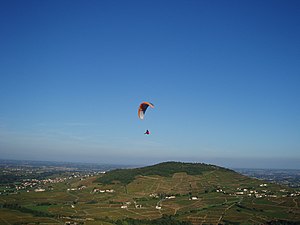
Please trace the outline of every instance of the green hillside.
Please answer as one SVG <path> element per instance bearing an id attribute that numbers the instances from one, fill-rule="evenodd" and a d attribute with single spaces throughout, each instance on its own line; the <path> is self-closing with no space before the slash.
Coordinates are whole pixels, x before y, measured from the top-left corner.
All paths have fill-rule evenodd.
<path id="1" fill-rule="evenodd" d="M 168 224 L 172 225 L 227 224 L 300 224 L 300 190 L 291 188 L 244 176 L 231 170 L 216 166 L 197 163 L 167 162 L 141 168 L 116 170 L 91 176 L 78 173 L 77 174 L 69 173 L 56 175 L 63 178 L 54 183 L 42 183 L 31 189 L 29 185 L 26 190 L 15 188 L 21 184 L 10 185 L 10 189 L 3 187 L 0 197 L 0 224 L 65 224 L 98 225 L 141 225 Z M 35 191 L 36 187 L 44 191 Z"/>
<path id="2" fill-rule="evenodd" d="M 124 184 L 128 184 L 134 180 L 137 175 L 145 176 L 156 175 L 164 177 L 171 177 L 174 173 L 184 172 L 190 175 L 200 175 L 204 172 L 218 170 L 226 171 L 230 171 L 230 170 L 212 165 L 209 165 L 201 163 L 193 163 L 171 162 L 166 162 L 155 165 L 140 168 L 130 169 L 118 169 L 107 172 L 104 176 L 100 177 L 97 181 L 105 184 L 109 184 L 115 181 L 118 181 Z"/>

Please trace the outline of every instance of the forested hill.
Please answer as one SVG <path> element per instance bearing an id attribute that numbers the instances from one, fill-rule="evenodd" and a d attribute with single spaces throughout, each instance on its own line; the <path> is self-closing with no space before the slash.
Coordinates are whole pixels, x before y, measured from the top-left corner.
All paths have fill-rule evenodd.
<path id="1" fill-rule="evenodd" d="M 152 175 L 157 175 L 165 177 L 171 177 L 175 173 L 181 172 L 185 172 L 190 175 L 200 175 L 204 172 L 218 170 L 231 171 L 231 170 L 224 168 L 212 165 L 201 163 L 193 163 L 171 162 L 166 162 L 154 165 L 140 168 L 130 169 L 119 169 L 113 170 L 108 172 L 96 181 L 106 184 L 112 183 L 114 181 L 118 181 L 122 183 L 127 184 L 133 181 L 137 175 L 141 175 L 145 176 Z"/>

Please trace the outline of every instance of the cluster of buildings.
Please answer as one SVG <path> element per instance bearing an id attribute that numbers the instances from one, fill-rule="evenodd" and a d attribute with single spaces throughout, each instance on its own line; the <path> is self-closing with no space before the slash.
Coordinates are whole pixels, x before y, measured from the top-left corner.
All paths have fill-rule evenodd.
<path id="1" fill-rule="evenodd" d="M 112 189 L 108 189 L 102 190 L 103 189 L 94 188 L 92 191 L 92 193 L 111 193 L 116 192 Z"/>
<path id="2" fill-rule="evenodd" d="M 16 182 L 9 184 L 8 184 L 2 188 L 2 191 L 0 191 L 0 195 L 2 194 L 6 195 L 7 194 L 16 194 L 22 191 L 31 192 L 29 191 L 39 192 L 43 192 L 47 190 L 53 190 L 53 186 L 50 184 L 62 183 L 60 182 L 65 182 L 68 180 L 77 179 L 84 180 L 87 178 L 95 176 L 104 172 L 94 172 L 86 174 L 82 174 L 78 172 L 75 172 L 68 174 L 63 177 L 59 177 L 43 179 L 24 179 L 20 182 Z M 13 168 L 8 171 L 7 172 L 17 171 L 25 173 L 34 173 L 34 172 L 38 173 L 40 171 L 30 170 L 30 171 L 22 169 L 14 168 Z M 87 187 L 83 186 L 75 189 L 73 188 L 67 190 L 81 190 Z"/>
<path id="3" fill-rule="evenodd" d="M 241 196 L 241 195 L 245 196 L 258 198 L 267 197 L 275 198 L 278 197 L 289 197 L 300 196 L 300 192 L 298 191 L 291 193 L 288 191 L 284 189 L 282 189 L 279 191 L 283 194 L 278 195 L 278 194 L 279 193 L 275 194 L 270 190 L 268 190 L 268 184 L 264 183 L 263 183 L 259 185 L 259 190 L 244 188 L 237 188 L 235 192 L 233 193 L 229 193 L 229 195 Z M 226 194 L 226 192 L 220 188 L 215 191 L 217 192 Z M 261 189 L 261 188 L 265 188 L 266 189 Z"/>
<path id="4" fill-rule="evenodd" d="M 123 209 L 127 209 L 130 204 L 131 206 L 131 202 L 129 201 L 128 201 L 124 203 L 123 204 L 121 207 Z M 141 204 L 137 204 L 137 203 L 138 202 L 134 201 L 135 208 L 142 208 L 142 205 Z"/>
<path id="5" fill-rule="evenodd" d="M 81 185 L 81 186 L 74 188 L 68 188 L 67 191 L 74 191 L 83 190 L 88 187 L 84 186 L 86 185 Z"/>
<path id="6" fill-rule="evenodd" d="M 54 179 L 48 178 L 49 179 L 44 179 L 40 180 L 36 179 L 26 179 L 21 182 L 22 183 L 16 184 L 12 184 L 5 186 L 5 188 L 3 191 L 3 193 L 0 192 L 0 194 L 6 194 L 8 193 L 15 194 L 21 191 L 25 191 L 28 192 L 32 191 L 39 192 L 45 191 L 45 189 L 41 187 L 43 187 L 47 185 L 52 184 L 63 182 L 67 179 L 65 178 L 52 178 Z M 54 188 L 50 185 L 49 187 L 48 185 L 48 189 L 51 190 Z"/>
<path id="7" fill-rule="evenodd" d="M 167 200 L 177 199 L 175 195 L 167 195 L 169 196 L 165 196 L 161 199 L 160 199 L 155 208 L 158 210 L 161 210 L 162 208 L 162 201 Z M 132 202 L 126 202 L 120 207 L 123 209 L 127 209 L 131 203 Z M 159 195 L 155 193 L 151 193 L 149 196 L 149 197 L 154 198 L 159 198 Z M 135 207 L 136 208 L 142 208 L 142 205 L 138 204 L 134 201 Z M 192 196 L 188 199 L 191 200 L 198 200 L 198 197 L 194 196 Z"/>

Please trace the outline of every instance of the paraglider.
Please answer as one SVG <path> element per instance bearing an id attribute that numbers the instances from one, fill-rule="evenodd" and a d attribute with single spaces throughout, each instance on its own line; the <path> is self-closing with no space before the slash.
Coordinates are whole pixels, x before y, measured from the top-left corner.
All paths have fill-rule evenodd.
<path id="1" fill-rule="evenodd" d="M 139 107 L 138 112 L 138 116 L 140 119 L 144 119 L 144 116 L 146 111 L 149 106 L 152 108 L 154 108 L 154 105 L 152 103 L 148 102 L 142 102 Z"/>
<path id="2" fill-rule="evenodd" d="M 152 103 L 148 102 L 142 102 L 139 107 L 138 110 L 138 117 L 142 120 L 143 120 L 147 109 L 150 105 L 151 108 L 154 108 L 154 105 Z M 149 133 L 151 132 L 147 129 L 145 133 L 143 134 L 148 135 L 151 134 Z"/>

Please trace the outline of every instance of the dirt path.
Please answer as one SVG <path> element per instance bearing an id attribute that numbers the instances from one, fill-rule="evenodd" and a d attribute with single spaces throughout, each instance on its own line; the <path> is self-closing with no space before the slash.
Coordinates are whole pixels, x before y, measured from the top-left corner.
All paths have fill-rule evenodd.
<path id="1" fill-rule="evenodd" d="M 232 204 L 226 208 L 222 214 L 221 215 L 217 223 L 218 225 L 220 223 L 226 213 L 226 211 L 227 211 L 237 203 L 234 203 Z"/>
<path id="2" fill-rule="evenodd" d="M 71 196 L 75 197 L 75 201 L 78 202 L 79 198 L 77 195 L 70 193 L 70 191 L 67 191 L 67 193 Z"/>
<path id="3" fill-rule="evenodd" d="M 298 203 L 294 197 L 293 200 L 294 204 L 295 202 L 295 207 L 298 208 Z"/>

